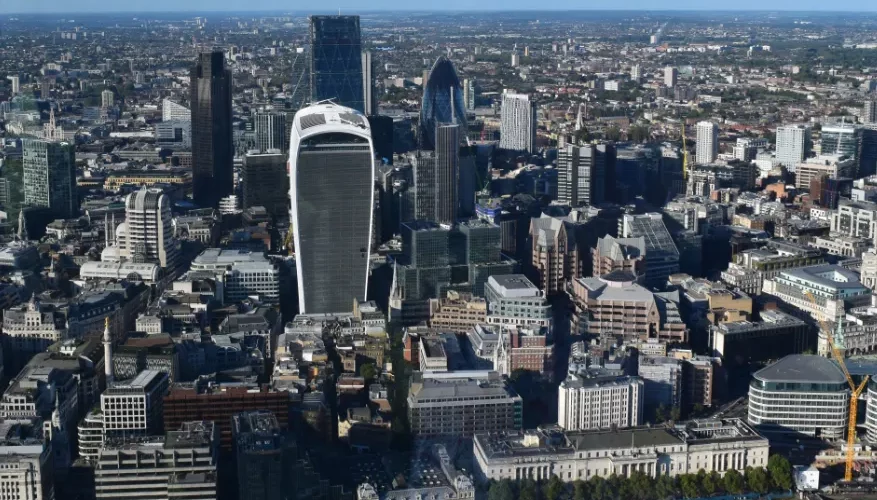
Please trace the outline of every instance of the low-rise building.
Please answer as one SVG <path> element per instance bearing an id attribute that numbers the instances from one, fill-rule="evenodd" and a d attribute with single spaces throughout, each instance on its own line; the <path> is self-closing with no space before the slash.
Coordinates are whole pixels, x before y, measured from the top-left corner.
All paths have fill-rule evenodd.
<path id="1" fill-rule="evenodd" d="M 730 470 L 743 471 L 748 467 L 765 467 L 768 461 L 769 441 L 740 419 L 703 419 L 681 423 L 673 427 L 644 426 L 627 429 L 596 430 L 569 432 L 538 430 L 484 434 L 477 434 L 474 439 L 475 473 L 478 481 L 520 480 L 524 479 L 545 480 L 555 476 L 566 482 L 612 476 L 630 477 L 636 471 L 651 477 L 663 475 L 676 476 L 696 473 L 701 470 L 707 473 L 716 472 L 722 475 Z"/>
<path id="2" fill-rule="evenodd" d="M 470 294 L 465 294 L 449 291 L 446 298 L 430 299 L 430 317 L 429 324 L 433 329 L 464 334 L 475 325 L 486 322 L 487 316 L 487 302 L 482 298 L 474 297 Z"/>
<path id="3" fill-rule="evenodd" d="M 552 324 L 552 315 L 551 308 L 544 293 L 522 274 L 512 274 L 510 275 L 494 275 L 489 278 L 485 288 L 485 298 L 488 304 L 487 323 L 518 328 L 545 328 L 550 331 Z"/>
<path id="4" fill-rule="evenodd" d="M 522 425 L 522 400 L 496 372 L 472 371 L 468 372 L 416 372 L 411 376 L 408 398 L 408 415 L 412 433 L 416 437 L 435 437 L 442 436 L 469 437 L 481 433 L 520 429 Z"/>

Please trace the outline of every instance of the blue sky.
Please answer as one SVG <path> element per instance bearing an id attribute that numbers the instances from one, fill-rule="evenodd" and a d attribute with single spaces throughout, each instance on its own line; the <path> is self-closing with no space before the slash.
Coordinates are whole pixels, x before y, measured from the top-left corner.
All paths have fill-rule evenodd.
<path id="1" fill-rule="evenodd" d="M 858 0 L 737 0 L 733 2 L 705 2 L 701 0 L 622 0 L 611 2 L 588 0 L 550 0 L 538 2 L 533 0 L 445 0 L 433 2 L 412 2 L 400 0 L 331 0 L 325 3 L 319 3 L 319 10 L 340 8 L 354 13 L 365 8 L 369 10 L 409 10 L 413 7 L 425 10 L 487 10 L 556 9 L 574 10 L 587 9 L 638 9 L 657 10 L 661 9 L 730 10 L 790 10 L 877 11 L 877 2 Z M 138 0 L 123 2 L 112 0 L 0 0 L 0 13 L 21 12 L 72 13 L 111 12 L 128 11 L 133 12 L 160 11 L 290 10 L 294 12 L 308 12 L 318 5 L 311 1 L 287 0 Z"/>

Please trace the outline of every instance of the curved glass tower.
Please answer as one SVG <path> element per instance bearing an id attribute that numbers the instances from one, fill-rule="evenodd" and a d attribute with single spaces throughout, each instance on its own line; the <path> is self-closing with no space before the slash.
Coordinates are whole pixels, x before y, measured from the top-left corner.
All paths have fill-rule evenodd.
<path id="1" fill-rule="evenodd" d="M 296 113 L 291 133 L 289 161 L 291 212 L 295 248 L 300 314 L 351 312 L 354 299 L 365 300 L 367 285 L 374 201 L 374 167 L 373 162 L 374 154 L 369 123 L 365 116 L 351 108 L 329 103 L 305 107 Z"/>
<path id="2" fill-rule="evenodd" d="M 461 130 L 465 135 L 466 123 L 465 101 L 461 84 L 453 65 L 445 56 L 440 56 L 434 64 L 424 87 L 424 94 L 420 119 L 420 129 L 421 145 L 423 149 L 433 150 L 435 145 L 436 124 L 457 123 Z"/>

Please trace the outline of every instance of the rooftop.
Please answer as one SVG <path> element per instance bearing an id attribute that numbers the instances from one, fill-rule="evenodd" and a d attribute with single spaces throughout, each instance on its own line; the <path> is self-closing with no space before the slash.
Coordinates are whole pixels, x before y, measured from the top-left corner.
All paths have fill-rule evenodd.
<path id="1" fill-rule="evenodd" d="M 831 360 L 822 356 L 814 355 L 795 354 L 787 356 L 755 373 L 754 377 L 760 380 L 768 382 L 805 383 L 822 384 L 829 383 L 842 384 L 846 381 L 843 373 L 837 365 Z"/>

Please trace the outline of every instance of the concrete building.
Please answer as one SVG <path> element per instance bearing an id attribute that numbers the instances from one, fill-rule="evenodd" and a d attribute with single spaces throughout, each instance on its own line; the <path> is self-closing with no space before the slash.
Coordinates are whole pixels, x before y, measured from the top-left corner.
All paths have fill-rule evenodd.
<path id="1" fill-rule="evenodd" d="M 805 160 L 797 165 L 796 174 L 796 186 L 802 189 L 811 190 L 811 182 L 825 176 L 832 179 L 843 177 L 850 177 L 855 178 L 857 167 L 854 159 L 837 155 L 827 155 L 823 153 L 818 157 Z"/>
<path id="2" fill-rule="evenodd" d="M 439 339 L 427 339 L 421 339 L 418 346 L 419 352 L 419 371 L 424 372 L 448 372 L 448 356 L 444 348 L 443 342 Z"/>
<path id="3" fill-rule="evenodd" d="M 766 361 L 792 354 L 800 354 L 816 348 L 816 335 L 811 326 L 800 319 L 777 310 L 766 310 L 761 312 L 759 321 L 741 321 L 725 322 L 710 326 L 710 347 L 714 355 L 722 357 L 727 363 L 741 363 Z"/>
<path id="4" fill-rule="evenodd" d="M 411 378 L 408 399 L 408 413 L 412 434 L 416 437 L 436 437 L 441 436 L 470 437 L 480 433 L 520 429 L 522 425 L 522 398 L 513 392 L 496 372 L 479 371 L 475 372 L 455 372 L 435 373 L 415 372 Z"/>
<path id="5" fill-rule="evenodd" d="M 429 323 L 430 327 L 436 330 L 446 332 L 453 332 L 459 334 L 465 334 L 476 325 L 487 322 L 487 302 L 482 298 L 474 297 L 470 294 L 462 294 L 452 291 L 448 291 L 447 297 L 438 299 L 430 299 L 430 314 Z"/>
<path id="6" fill-rule="evenodd" d="M 255 253 L 244 250 L 209 248 L 202 252 L 191 264 L 190 273 L 200 271 L 207 271 L 220 279 L 223 284 L 223 299 L 225 303 L 237 303 L 251 296 L 257 296 L 263 301 L 270 303 L 275 303 L 279 301 L 279 293 L 280 279 L 278 266 L 260 253 Z"/>
<path id="7" fill-rule="evenodd" d="M 644 277 L 646 248 L 644 237 L 632 238 L 615 238 L 608 235 L 604 238 L 599 238 L 597 244 L 592 250 L 593 262 L 592 275 L 596 277 L 616 271 L 628 272 L 638 277 Z"/>
<path id="8" fill-rule="evenodd" d="M 176 121 L 180 120 L 185 121 L 191 121 L 192 116 L 190 109 L 169 99 L 162 99 L 162 121 Z"/>
<path id="9" fill-rule="evenodd" d="M 619 236 L 623 238 L 645 238 L 645 269 L 644 284 L 648 286 L 662 286 L 672 274 L 679 272 L 680 260 L 680 253 L 659 213 L 649 213 L 640 215 L 624 214 L 619 224 Z"/>
<path id="10" fill-rule="evenodd" d="M 179 243 L 173 235 L 173 228 L 169 197 L 159 188 L 145 188 L 127 196 L 125 203 L 126 209 L 126 220 L 117 226 L 115 233 L 116 240 L 115 255 L 105 252 L 102 256 L 104 260 L 132 262 L 136 264 L 153 263 L 163 268 L 176 268 L 179 252 Z"/>
<path id="11" fill-rule="evenodd" d="M 476 435 L 474 440 L 475 472 L 478 481 L 509 479 L 514 481 L 523 479 L 546 480 L 555 475 L 565 482 L 586 481 L 595 477 L 607 478 L 612 475 L 628 477 L 637 470 L 652 478 L 663 475 L 676 476 L 696 473 L 701 470 L 707 473 L 715 471 L 721 475 L 732 469 L 742 473 L 748 467 L 766 467 L 768 459 L 769 442 L 749 425 L 738 419 L 705 419 L 684 422 L 672 427 L 645 426 L 619 430 L 605 429 L 562 433 L 538 430 Z"/>
<path id="12" fill-rule="evenodd" d="M 784 271 L 774 278 L 764 282 L 763 292 L 776 298 L 787 312 L 798 315 L 808 315 L 815 320 L 835 322 L 842 318 L 848 309 L 856 307 L 869 305 L 871 301 L 871 291 L 859 282 L 857 273 L 836 265 L 822 265 Z M 826 337 L 820 332 L 818 346 L 818 352 L 826 355 L 830 353 Z M 807 294 L 814 296 L 815 306 L 811 301 Z"/>
<path id="13" fill-rule="evenodd" d="M 96 498 L 100 500 L 139 498 L 159 498 L 174 499 L 193 498 L 212 500 L 217 498 L 218 464 L 217 433 L 214 422 L 201 421 L 184 423 L 179 430 L 169 431 L 163 436 L 109 440 L 101 449 L 95 463 L 94 480 Z"/>
<path id="14" fill-rule="evenodd" d="M 549 295 L 563 292 L 567 282 L 580 276 L 582 265 L 579 256 L 579 251 L 576 238 L 576 223 L 566 218 L 544 216 L 532 219 L 530 226 L 530 237 L 532 241 L 531 263 L 531 269 L 536 281 L 537 286 Z"/>
<path id="15" fill-rule="evenodd" d="M 550 332 L 552 325 L 552 316 L 551 307 L 542 291 L 522 274 L 513 275 L 494 275 L 489 277 L 485 289 L 485 296 L 488 306 L 486 322 L 490 324 L 509 326 L 520 328 L 547 328 Z"/>
<path id="16" fill-rule="evenodd" d="M 584 377 L 580 375 L 570 375 L 560 385 L 558 393 L 558 425 L 567 431 L 573 431 L 616 427 L 623 428 L 641 425 L 643 421 L 644 391 L 644 383 L 639 377 Z"/>
<path id="17" fill-rule="evenodd" d="M 721 273 L 721 279 L 730 286 L 738 288 L 750 296 L 761 294 L 764 280 L 771 279 L 783 271 L 822 264 L 825 260 L 821 252 L 812 248 L 781 240 L 771 240 L 765 247 L 745 250 L 736 255 L 736 262 L 730 264 L 727 270 Z"/>
<path id="18" fill-rule="evenodd" d="M 19 500 L 53 500 L 56 496 L 52 446 L 33 434 L 33 424 L 29 421 L 19 421 L 10 419 L 3 422 L 0 432 L 0 468 L 3 472 L 0 476 L 0 490 L 5 498 Z"/>
<path id="19" fill-rule="evenodd" d="M 101 395 L 101 410 L 103 418 L 105 436 L 138 436 L 153 435 L 159 432 L 163 427 L 163 399 L 168 390 L 169 378 L 167 373 L 154 370 L 145 370 L 136 377 L 128 381 L 112 383 Z"/>
<path id="20" fill-rule="evenodd" d="M 576 334 L 587 335 L 597 335 L 611 343 L 617 336 L 627 341 L 644 340 L 650 338 L 656 338 L 670 342 L 684 342 L 687 337 L 687 329 L 679 314 L 678 301 L 678 293 L 654 293 L 634 282 L 632 275 L 627 275 L 626 282 L 623 275 L 610 274 L 600 278 L 580 278 L 572 282 L 571 293 L 574 309 L 571 321 L 571 331 Z M 619 281 L 610 280 L 617 277 L 623 279 Z"/>
<path id="21" fill-rule="evenodd" d="M 233 428 L 238 480 L 238 498 L 242 500 L 271 499 L 286 498 L 289 465 L 294 445 L 292 439 L 280 426 L 275 416 L 268 411 L 254 411 L 237 414 L 233 418 Z"/>
<path id="22" fill-rule="evenodd" d="M 664 85 L 667 87 L 673 87 L 677 86 L 678 72 L 677 68 L 668 66 L 664 68 Z"/>
<path id="23" fill-rule="evenodd" d="M 710 164 L 716 161 L 718 153 L 718 134 L 719 130 L 718 125 L 712 122 L 703 121 L 696 124 L 696 152 L 695 161 L 699 164 Z"/>
<path id="24" fill-rule="evenodd" d="M 795 173 L 799 164 L 805 161 L 805 159 L 812 146 L 811 128 L 809 126 L 797 124 L 777 127 L 776 132 L 776 160 L 790 172 Z M 801 184 L 799 181 L 798 185 L 807 188 L 810 184 Z"/>
<path id="25" fill-rule="evenodd" d="M 872 242 L 877 238 L 877 203 L 862 201 L 852 201 L 848 199 L 841 199 L 836 210 L 831 213 L 831 232 L 838 235 L 858 237 Z"/>
<path id="26" fill-rule="evenodd" d="M 536 106 L 529 96 L 524 94 L 504 93 L 502 98 L 500 139 L 499 148 L 508 150 L 535 153 L 536 125 Z"/>
<path id="27" fill-rule="evenodd" d="M 677 408 L 682 406 L 683 392 L 683 361 L 675 358 L 656 356 L 643 356 L 639 358 L 638 369 L 638 375 L 643 380 L 645 393 L 644 404 L 648 410 L 653 411 L 660 406 L 665 407 L 669 413 L 671 408 Z"/>
<path id="28" fill-rule="evenodd" d="M 789 355 L 755 373 L 749 389 L 748 422 L 765 434 L 806 434 L 829 439 L 839 439 L 845 436 L 849 411 L 850 390 L 843 373 L 834 361 L 823 356 L 811 355 Z"/>
<path id="29" fill-rule="evenodd" d="M 877 123 L 877 99 L 871 99 L 867 100 L 863 105 L 861 119 L 863 123 L 870 124 Z"/>
<path id="30" fill-rule="evenodd" d="M 617 153 L 614 144 L 567 145 L 558 151 L 557 166 L 557 202 L 573 207 L 584 206 L 597 206 L 612 198 L 615 189 L 614 182 L 614 173 Z"/>
<path id="31" fill-rule="evenodd" d="M 84 279 L 109 280 L 135 279 L 140 280 L 149 285 L 157 284 L 162 276 L 161 268 L 158 264 L 148 263 L 120 262 L 102 261 L 87 261 L 80 268 L 80 278 Z"/>
<path id="32" fill-rule="evenodd" d="M 46 350 L 49 346 L 67 337 L 67 330 L 66 319 L 63 313 L 51 305 L 43 305 L 37 300 L 33 299 L 27 303 L 3 311 L 2 344 L 4 354 L 15 361 L 5 368 L 14 374 L 25 365 L 31 357 Z"/>

